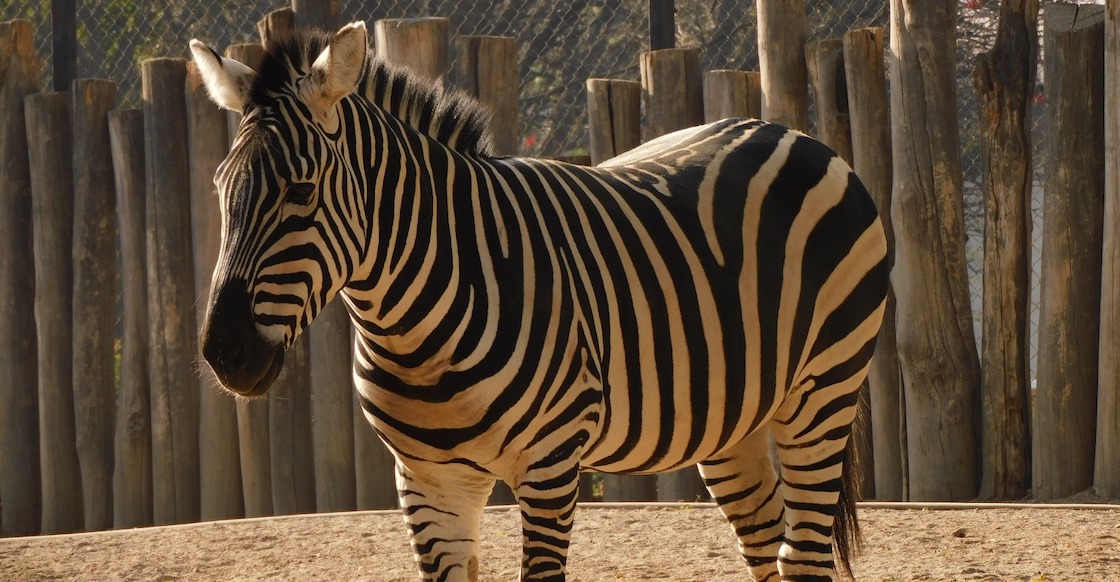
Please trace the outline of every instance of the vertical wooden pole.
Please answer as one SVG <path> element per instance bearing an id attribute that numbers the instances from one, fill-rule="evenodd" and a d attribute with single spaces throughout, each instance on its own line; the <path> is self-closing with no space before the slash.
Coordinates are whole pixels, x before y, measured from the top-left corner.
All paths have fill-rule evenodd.
<path id="1" fill-rule="evenodd" d="M 114 357 L 114 338 L 116 287 L 116 226 L 114 180 L 108 129 L 108 113 L 116 104 L 117 84 L 111 81 L 96 79 L 79 79 L 73 83 L 73 160 L 74 182 L 73 285 L 73 369 L 81 371 L 74 384 L 74 396 L 78 453 L 82 471 L 86 529 L 93 531 L 112 528 L 112 482 L 114 459 L 114 423 L 116 412 Z"/>
<path id="2" fill-rule="evenodd" d="M 486 106 L 492 116 L 490 130 L 494 154 L 499 155 L 516 155 L 518 151 L 518 107 L 519 89 L 517 52 L 515 40 L 509 37 L 481 36 L 461 36 L 455 40 L 457 55 L 455 81 L 458 88 L 475 97 Z"/>
<path id="3" fill-rule="evenodd" d="M 335 29 L 340 11 L 339 0 L 292 0 L 291 5 L 295 18 L 294 22 L 296 26 L 322 29 L 331 31 Z"/>
<path id="4" fill-rule="evenodd" d="M 120 392 L 117 401 L 116 438 L 114 476 L 114 528 L 127 528 L 150 525 L 152 521 L 152 454 L 149 385 L 148 345 L 149 341 L 145 237 L 146 225 L 144 123 L 142 109 L 114 110 L 109 115 L 110 140 L 115 178 L 120 242 L 123 315 Z"/>
<path id="5" fill-rule="evenodd" d="M 987 202 L 985 208 L 983 344 L 982 349 L 982 463 L 980 497 L 986 499 L 1021 499 L 1030 490 L 1030 360 L 1029 347 L 1032 198 L 1033 180 L 1031 125 L 1037 55 L 1038 0 L 1003 1 L 996 40 L 992 50 L 979 56 L 972 76 L 980 110 L 981 161 Z"/>
<path id="6" fill-rule="evenodd" d="M 759 72 L 719 69 L 705 72 L 703 78 L 704 113 L 705 123 L 727 118 L 756 118 L 761 116 L 761 93 Z"/>
<path id="7" fill-rule="evenodd" d="M 807 37 L 807 24 L 804 0 L 759 0 L 756 4 L 757 12 L 759 59 L 763 100 L 761 117 L 805 132 L 809 130 L 807 78 L 804 50 Z"/>
<path id="8" fill-rule="evenodd" d="M 429 18 L 385 19 L 376 22 L 374 31 L 375 45 L 378 56 L 394 64 L 410 68 L 415 72 L 435 80 L 441 80 L 449 69 L 448 44 L 448 22 L 447 18 L 427 17 Z"/>
<path id="9" fill-rule="evenodd" d="M 153 517 L 156 525 L 197 521 L 200 515 L 199 483 L 199 405 L 197 377 L 194 372 L 196 348 L 190 209 L 189 170 L 185 92 L 186 62 L 180 59 L 157 58 L 144 61 L 141 67 L 146 150 L 148 290 L 150 326 L 152 435 L 153 441 Z"/>
<path id="10" fill-rule="evenodd" d="M 308 335 L 303 333 L 287 351 L 283 369 L 269 393 L 269 417 L 273 510 L 276 515 L 314 512 L 316 503 L 314 464 L 312 456 L 310 344 Z"/>
<path id="11" fill-rule="evenodd" d="M 897 301 L 897 344 L 905 390 L 910 498 L 914 500 L 962 500 L 976 497 L 979 481 L 978 429 L 979 366 L 969 302 L 964 247 L 962 186 L 955 78 L 955 0 L 891 0 L 891 58 L 890 62 L 893 164 L 892 214 L 896 244 L 892 277 Z"/>
<path id="12" fill-rule="evenodd" d="M 675 0 L 649 0 L 649 21 L 650 51 L 657 50 L 675 48 Z"/>
<path id="13" fill-rule="evenodd" d="M 269 406 L 267 398 L 249 399 L 237 398 L 235 404 L 236 408 L 240 466 L 245 514 L 248 518 L 273 515 L 269 422 Z M 260 43 L 232 45 L 226 49 L 226 56 L 257 69 L 265 51 Z M 235 112 L 228 112 L 227 119 L 230 128 L 229 139 L 231 144 L 242 116 Z"/>
<path id="14" fill-rule="evenodd" d="M 0 518 L 0 536 L 31 535 L 39 532 L 41 513 L 41 491 L 38 410 L 36 324 L 32 305 L 35 292 L 31 187 L 23 97 L 39 90 L 39 65 L 36 55 L 32 23 L 21 20 L 0 23 L 0 182 L 5 186 L 0 198 L 0 283 L 0 319 L 5 325 L 4 337 L 0 342 L 0 503 L 4 504 Z"/>
<path id="15" fill-rule="evenodd" d="M 291 8 L 282 8 L 268 13 L 257 24 L 258 32 L 261 39 L 261 44 L 266 46 L 270 40 L 286 33 L 294 27 L 295 14 Z"/>
<path id="16" fill-rule="evenodd" d="M 31 171 L 32 213 L 34 224 L 35 285 L 34 306 L 38 332 L 39 426 L 52 427 L 40 436 L 43 505 L 41 533 L 49 534 L 81 531 L 84 525 L 81 472 L 76 447 L 71 344 L 73 267 L 72 263 L 74 200 L 72 164 L 72 138 L 69 93 L 30 94 L 25 101 L 29 160 Z"/>
<path id="17" fill-rule="evenodd" d="M 227 152 L 227 115 L 209 99 L 196 64 L 188 63 L 185 90 L 188 131 L 188 153 L 190 174 L 191 222 L 196 329 L 202 329 L 210 285 L 219 250 L 221 231 L 219 203 L 213 180 L 216 170 Z M 239 456 L 235 399 L 219 387 L 208 366 L 202 364 L 199 377 L 200 415 L 200 517 L 204 520 L 228 519 L 244 516 Z M 204 361 L 199 352 L 196 361 Z"/>
<path id="18" fill-rule="evenodd" d="M 681 49 L 667 49 L 642 53 L 640 70 L 646 119 L 645 138 L 652 139 L 680 129 L 703 123 L 702 74 L 699 64 L 699 53 L 696 48 Z"/>
<path id="19" fill-rule="evenodd" d="M 1075 494 L 1093 485 L 1096 421 L 1101 255 L 1104 203 L 1104 31 L 1103 6 L 1050 4 L 1045 7 L 1044 68 L 1048 98 L 1049 142 L 1046 160 L 1039 326 L 1038 388 L 1035 397 L 1036 415 L 1033 431 L 1033 494 L 1040 499 L 1055 499 Z"/>
<path id="20" fill-rule="evenodd" d="M 894 234 L 891 225 L 891 188 L 892 180 L 890 115 L 883 46 L 883 31 L 879 28 L 865 28 L 850 31 L 843 36 L 845 69 L 851 130 L 853 167 L 875 200 L 887 236 L 889 252 L 893 263 Z M 904 500 L 901 435 L 905 425 L 900 416 L 901 409 L 900 374 L 896 345 L 894 292 L 892 288 L 888 293 L 885 312 L 868 378 L 870 395 L 876 498 L 883 500 Z"/>
<path id="21" fill-rule="evenodd" d="M 612 79 L 589 79 L 587 83 L 588 105 L 589 146 L 592 166 L 630 150 L 639 145 L 641 140 L 640 113 L 641 95 L 641 85 L 636 81 Z"/>
<path id="22" fill-rule="evenodd" d="M 349 421 L 353 416 L 353 384 L 351 363 L 350 318 L 341 297 L 336 299 L 321 311 L 308 331 L 311 335 L 311 402 L 316 508 L 319 512 L 353 510 L 357 507 L 356 490 L 354 429 Z"/>
<path id="23" fill-rule="evenodd" d="M 1120 498 L 1120 359 L 1114 356 L 1120 352 L 1120 0 L 1106 0 L 1105 52 L 1105 196 L 1102 273 L 1098 410 L 1094 483 L 1096 495 L 1107 498 Z"/>
<path id="24" fill-rule="evenodd" d="M 848 106 L 848 100 L 842 39 L 833 38 L 811 42 L 805 46 L 805 53 L 808 75 L 815 99 L 817 118 L 817 137 L 851 165 L 852 159 L 851 128 Z"/>
<path id="25" fill-rule="evenodd" d="M 679 129 L 701 124 L 703 120 L 702 77 L 699 65 L 699 54 L 697 49 L 666 49 L 642 53 L 640 70 L 646 118 L 646 139 L 653 139 Z M 687 501 L 706 500 L 708 494 L 696 467 L 657 475 L 657 500 L 662 501 Z M 627 495 L 643 493 L 637 491 L 627 490 L 622 493 Z"/>
<path id="26" fill-rule="evenodd" d="M 51 47 L 52 83 L 55 91 L 68 91 L 71 87 L 71 83 L 76 79 L 77 37 L 76 15 L 77 11 L 76 0 L 51 0 L 50 4 L 51 22 Z"/>

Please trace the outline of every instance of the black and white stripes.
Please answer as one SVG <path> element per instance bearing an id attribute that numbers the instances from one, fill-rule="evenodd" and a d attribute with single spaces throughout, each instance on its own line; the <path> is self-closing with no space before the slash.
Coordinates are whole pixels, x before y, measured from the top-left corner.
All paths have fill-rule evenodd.
<path id="1" fill-rule="evenodd" d="M 203 349 L 222 382 L 236 392 L 256 394 L 267 388 L 276 359 L 333 296 L 343 295 L 357 329 L 354 370 L 359 400 L 375 429 L 397 457 L 400 495 L 422 579 L 473 580 L 478 576 L 478 515 L 496 478 L 506 480 L 517 494 L 524 525 L 523 579 L 562 580 L 580 469 L 648 474 L 696 465 L 732 526 L 755 579 L 825 580 L 847 561 L 847 543 L 835 560 L 832 542 L 853 532 L 854 514 L 843 486 L 845 444 L 882 315 L 887 282 L 886 245 L 878 215 L 859 179 L 831 151 L 803 134 L 757 120 L 729 120 L 664 136 L 595 169 L 531 159 L 488 157 L 484 116 L 473 102 L 380 64 L 367 50 L 364 26 L 356 22 L 332 36 L 302 33 L 273 45 L 246 94 L 218 102 L 246 112 L 233 150 L 217 176 L 225 224 Z M 212 95 L 235 93 L 236 71 L 219 62 L 205 79 Z M 776 441 L 782 475 L 775 474 L 769 457 L 769 441 Z"/>

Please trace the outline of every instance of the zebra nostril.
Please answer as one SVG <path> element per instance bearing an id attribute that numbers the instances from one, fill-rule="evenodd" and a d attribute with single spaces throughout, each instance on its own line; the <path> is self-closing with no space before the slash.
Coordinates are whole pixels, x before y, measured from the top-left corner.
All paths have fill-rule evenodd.
<path id="1" fill-rule="evenodd" d="M 244 283 L 232 282 L 223 286 L 213 296 L 201 334 L 202 354 L 220 382 L 228 389 L 237 393 L 262 392 L 267 386 L 261 386 L 262 379 L 273 375 L 278 347 L 271 344 L 259 334 L 253 321 L 252 304 Z"/>

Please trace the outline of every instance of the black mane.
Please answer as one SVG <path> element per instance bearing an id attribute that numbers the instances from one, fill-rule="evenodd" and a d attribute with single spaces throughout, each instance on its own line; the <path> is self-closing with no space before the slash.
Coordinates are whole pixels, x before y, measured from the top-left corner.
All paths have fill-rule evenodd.
<path id="1" fill-rule="evenodd" d="M 488 127 L 491 116 L 478 101 L 461 91 L 445 90 L 439 81 L 432 81 L 403 68 L 392 65 L 376 57 L 372 49 L 367 48 L 366 68 L 356 90 L 385 111 L 424 134 L 459 152 L 476 157 L 487 157 L 492 154 Z M 294 81 L 307 73 L 315 59 L 329 44 L 334 35 L 320 30 L 297 29 L 269 41 L 259 71 L 259 76 L 251 90 L 251 101 L 258 103 L 268 100 L 269 95 L 292 93 L 295 89 Z"/>

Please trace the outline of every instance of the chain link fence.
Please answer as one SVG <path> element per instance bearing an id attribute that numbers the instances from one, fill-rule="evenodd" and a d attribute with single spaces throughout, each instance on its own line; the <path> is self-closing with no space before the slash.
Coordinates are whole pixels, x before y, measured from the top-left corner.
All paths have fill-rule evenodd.
<path id="1" fill-rule="evenodd" d="M 532 156 L 574 155 L 587 152 L 585 79 L 592 77 L 639 79 L 639 54 L 648 48 L 649 3 L 645 0 L 548 2 L 539 0 L 338 0 L 341 21 L 437 16 L 449 17 L 451 35 L 493 35 L 514 37 L 518 41 L 521 85 L 520 138 L 522 154 Z M 154 56 L 188 57 L 187 40 L 198 37 L 216 47 L 258 40 L 256 24 L 267 12 L 287 5 L 280 0 L 270 3 L 246 0 L 77 0 L 78 76 L 108 78 L 119 82 L 121 106 L 138 106 L 140 97 L 139 63 Z M 969 276 L 977 338 L 980 331 L 984 215 L 976 105 L 971 78 L 976 55 L 990 49 L 998 20 L 999 0 L 958 0 L 958 93 Z M 755 3 L 741 0 L 676 0 L 677 44 L 702 48 L 701 64 L 705 68 L 758 69 Z M 853 27 L 890 25 L 886 0 L 806 0 L 810 39 L 838 37 Z M 50 80 L 51 22 L 49 0 L 0 0 L 0 19 L 25 18 L 38 24 L 38 48 L 44 64 L 44 84 Z M 1034 200 L 1032 330 L 1037 328 L 1038 300 L 1038 267 L 1041 254 L 1041 186 L 1037 186 Z M 1035 168 L 1042 166 L 1042 93 L 1040 89 L 1035 106 Z M 1032 354 L 1036 345 L 1032 331 Z"/>

